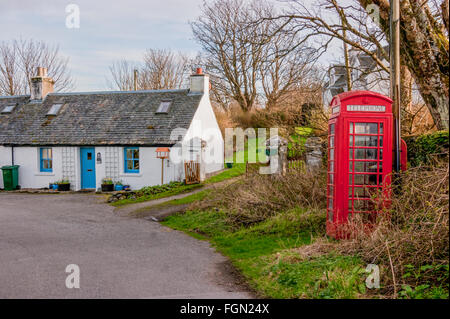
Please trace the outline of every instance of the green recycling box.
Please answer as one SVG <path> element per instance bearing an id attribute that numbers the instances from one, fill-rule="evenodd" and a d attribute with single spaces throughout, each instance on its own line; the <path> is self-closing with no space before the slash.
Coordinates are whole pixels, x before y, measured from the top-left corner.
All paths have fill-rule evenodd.
<path id="1" fill-rule="evenodd" d="M 18 184 L 18 171 L 19 165 L 12 165 L 8 166 L 3 166 L 1 167 L 3 174 L 3 179 L 4 189 L 7 190 L 14 190 L 17 188 Z"/>

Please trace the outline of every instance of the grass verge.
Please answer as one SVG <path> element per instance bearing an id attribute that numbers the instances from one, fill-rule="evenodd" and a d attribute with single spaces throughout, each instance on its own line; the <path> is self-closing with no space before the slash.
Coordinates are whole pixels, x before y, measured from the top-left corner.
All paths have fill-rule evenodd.
<path id="1" fill-rule="evenodd" d="M 137 203 L 154 200 L 167 197 L 189 192 L 196 189 L 200 188 L 204 186 L 203 184 L 192 184 L 190 185 L 182 185 L 164 192 L 159 193 L 155 194 L 146 195 L 132 199 L 132 198 L 123 199 L 116 202 L 110 204 L 117 207 Z"/>
<path id="2" fill-rule="evenodd" d="M 365 293 L 362 266 L 361 261 L 356 257 L 340 255 L 336 253 L 329 253 L 310 256 L 304 259 L 295 249 L 312 243 L 314 238 L 323 234 L 324 212 L 320 211 L 312 212 L 297 208 L 284 213 L 273 216 L 265 221 L 248 227 L 235 228 L 228 223 L 226 213 L 220 210 L 212 209 L 205 211 L 189 211 L 184 214 L 178 214 L 167 217 L 163 224 L 174 229 L 183 231 L 198 239 L 208 240 L 223 254 L 228 257 L 247 280 L 250 286 L 262 297 L 277 298 L 356 298 Z"/>

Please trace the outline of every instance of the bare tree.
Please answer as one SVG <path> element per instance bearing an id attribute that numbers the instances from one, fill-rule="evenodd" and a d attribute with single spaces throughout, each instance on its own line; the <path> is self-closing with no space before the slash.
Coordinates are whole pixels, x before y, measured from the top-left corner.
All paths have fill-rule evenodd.
<path id="1" fill-rule="evenodd" d="M 7 95 L 30 94 L 31 90 L 31 77 L 35 76 L 37 66 L 47 67 L 49 76 L 55 81 L 55 91 L 68 91 L 74 88 L 74 81 L 68 68 L 69 59 L 62 56 L 59 52 L 59 47 L 50 45 L 42 41 L 36 41 L 32 40 L 16 40 L 9 42 L 2 42 L 0 45 L 0 70 L 1 74 L 0 83 L 0 91 Z"/>
<path id="2" fill-rule="evenodd" d="M 0 95 L 16 95 L 20 94 L 23 90 L 23 81 L 22 76 L 18 68 L 16 47 L 9 43 L 3 42 L 0 45 Z"/>
<path id="3" fill-rule="evenodd" d="M 143 75 L 145 78 L 144 84 L 150 89 L 164 89 L 181 88 L 185 83 L 187 76 L 191 69 L 190 64 L 191 59 L 187 55 L 180 53 L 175 53 L 169 50 L 165 50 L 148 49 L 144 55 L 144 62 Z"/>
<path id="4" fill-rule="evenodd" d="M 186 81 L 190 70 L 191 62 L 191 58 L 185 54 L 173 52 L 169 50 L 148 49 L 144 54 L 142 63 L 136 63 L 128 61 L 124 59 L 114 62 L 110 67 L 110 79 L 108 79 L 108 84 L 111 88 L 115 88 L 121 90 L 134 90 L 134 70 L 137 70 L 137 90 L 144 90 L 176 89 L 186 86 Z"/>
<path id="5" fill-rule="evenodd" d="M 111 78 L 107 80 L 109 86 L 113 89 L 117 89 L 121 91 L 127 91 L 134 90 L 134 70 L 139 68 L 134 64 L 124 59 L 116 61 L 109 67 Z M 140 82 L 138 78 L 138 89 L 141 89 Z"/>
<path id="6" fill-rule="evenodd" d="M 322 40 L 321 50 L 327 49 L 331 39 L 339 39 L 373 58 L 380 69 L 389 73 L 389 68 L 382 60 L 389 60 L 384 45 L 389 37 L 389 13 L 390 9 L 388 0 L 360 0 L 350 1 L 340 6 L 336 0 L 323 0 L 308 6 L 305 1 L 297 0 L 291 0 L 290 8 L 276 17 L 270 16 L 266 19 L 278 21 L 278 28 L 273 32 L 286 32 L 292 34 L 305 33 L 304 42 L 314 37 Z M 402 44 L 401 48 L 402 60 L 410 71 L 422 97 L 425 101 L 438 129 L 448 129 L 448 88 L 449 79 L 448 74 L 448 22 L 448 0 L 441 1 L 441 5 L 435 0 L 402 0 L 401 18 L 402 26 L 401 38 Z M 378 26 L 370 22 L 370 18 L 374 18 Z M 343 23 L 339 23 L 340 17 Z M 343 30 L 347 36 L 343 36 Z"/>
<path id="7" fill-rule="evenodd" d="M 217 0 L 212 2 L 204 3 L 201 16 L 191 24 L 194 36 L 197 41 L 203 48 L 204 60 L 207 70 L 212 76 L 214 96 L 218 98 L 220 104 L 225 106 L 231 100 L 236 101 L 243 111 L 247 112 L 260 103 L 264 103 L 269 109 L 278 103 L 282 103 L 283 99 L 307 73 L 307 65 L 314 60 L 315 53 L 310 51 L 304 46 L 299 47 L 295 50 L 289 50 L 298 39 L 281 33 L 270 35 L 272 22 L 268 21 L 256 24 L 253 22 L 264 16 L 272 16 L 275 12 L 274 7 L 262 1 L 227 0 L 223 1 Z"/>

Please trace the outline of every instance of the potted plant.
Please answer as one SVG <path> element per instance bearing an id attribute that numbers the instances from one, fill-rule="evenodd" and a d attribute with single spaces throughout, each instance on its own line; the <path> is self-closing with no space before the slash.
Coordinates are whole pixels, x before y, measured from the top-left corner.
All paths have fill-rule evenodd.
<path id="1" fill-rule="evenodd" d="M 65 179 L 64 179 L 60 181 L 59 181 L 55 184 L 57 184 L 57 189 L 60 191 L 69 191 L 70 189 L 70 184 L 69 180 Z"/>
<path id="2" fill-rule="evenodd" d="M 110 192 L 114 190 L 114 184 L 111 178 L 104 178 L 102 179 L 101 188 L 102 192 Z"/>
<path id="3" fill-rule="evenodd" d="M 120 191 L 124 189 L 124 187 L 121 181 L 117 181 L 115 184 L 115 189 L 116 191 Z"/>

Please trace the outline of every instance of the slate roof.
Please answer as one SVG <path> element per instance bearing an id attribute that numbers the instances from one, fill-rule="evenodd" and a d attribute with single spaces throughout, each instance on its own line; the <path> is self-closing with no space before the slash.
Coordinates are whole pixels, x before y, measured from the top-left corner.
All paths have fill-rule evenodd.
<path id="1" fill-rule="evenodd" d="M 177 142 L 170 139 L 170 135 L 173 129 L 178 128 L 188 129 L 202 97 L 202 94 L 189 94 L 189 90 L 167 90 L 161 91 L 94 92 L 80 93 L 51 93 L 40 103 L 30 102 L 30 96 L 0 97 L 0 113 L 6 105 L 18 104 L 11 114 L 0 114 L 0 145 L 139 145 L 143 146 L 172 145 Z M 161 101 L 172 101 L 168 114 L 155 114 Z M 46 115 L 52 105 L 62 103 L 62 108 L 56 116 L 50 117 Z"/>

